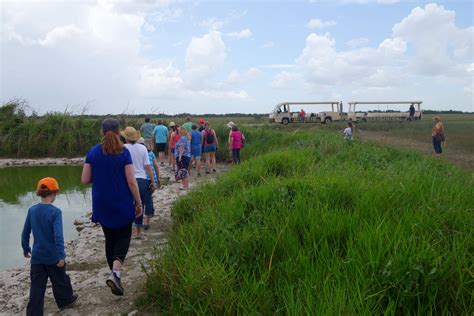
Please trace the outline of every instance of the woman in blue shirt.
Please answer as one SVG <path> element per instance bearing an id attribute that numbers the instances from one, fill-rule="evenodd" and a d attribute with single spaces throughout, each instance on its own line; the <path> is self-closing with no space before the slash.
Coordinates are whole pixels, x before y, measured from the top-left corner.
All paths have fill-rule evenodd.
<path id="1" fill-rule="evenodd" d="M 180 187 L 180 190 L 187 190 L 189 187 L 189 179 L 188 181 L 189 173 L 189 166 L 191 158 L 191 143 L 186 129 L 182 127 L 179 127 L 179 132 L 180 138 L 176 144 L 175 149 L 174 156 L 175 154 L 176 162 L 177 166 L 175 176 L 176 180 L 182 180 L 182 187 Z"/>
<path id="2" fill-rule="evenodd" d="M 92 203 L 93 219 L 101 225 L 104 233 L 107 263 L 112 271 L 106 283 L 115 295 L 123 295 L 120 272 L 129 248 L 132 230 L 132 224 L 135 218 L 143 214 L 142 203 L 134 173 L 134 167 L 130 153 L 124 146 L 119 138 L 119 120 L 109 118 L 102 122 L 102 142 L 91 148 L 86 157 L 83 168 L 82 179 L 82 184 L 92 184 Z"/>
<path id="3" fill-rule="evenodd" d="M 197 125 L 193 123 L 192 127 L 191 138 L 191 156 L 192 160 L 195 164 L 196 169 L 199 177 L 200 175 L 201 177 L 201 165 L 202 143 L 202 134 L 198 129 Z"/>

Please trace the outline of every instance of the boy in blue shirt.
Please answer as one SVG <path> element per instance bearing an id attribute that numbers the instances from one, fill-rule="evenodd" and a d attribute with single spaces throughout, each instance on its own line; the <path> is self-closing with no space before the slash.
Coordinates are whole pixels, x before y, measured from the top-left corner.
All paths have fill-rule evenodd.
<path id="1" fill-rule="evenodd" d="M 27 310 L 27 315 L 43 315 L 44 299 L 48 277 L 52 284 L 54 297 L 58 308 L 63 309 L 71 306 L 77 299 L 77 294 L 73 293 L 70 279 L 66 272 L 66 268 L 61 210 L 52 205 L 59 191 L 59 187 L 57 181 L 53 178 L 48 177 L 40 180 L 37 186 L 37 195 L 41 197 L 41 203 L 32 206 L 28 211 L 21 238 L 22 247 L 25 258 L 31 258 L 31 265 L 30 274 L 31 282 L 30 295 Z M 31 231 L 33 234 L 34 240 L 32 251 L 29 244 Z"/>

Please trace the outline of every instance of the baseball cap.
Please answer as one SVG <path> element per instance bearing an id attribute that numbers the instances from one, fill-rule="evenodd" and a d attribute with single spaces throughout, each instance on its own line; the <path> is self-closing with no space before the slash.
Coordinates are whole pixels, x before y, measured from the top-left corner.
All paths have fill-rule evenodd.
<path id="1" fill-rule="evenodd" d="M 199 118 L 198 124 L 200 125 L 204 125 L 205 124 L 205 120 L 201 118 L 200 120 Z"/>
<path id="2" fill-rule="evenodd" d="M 118 132 L 120 128 L 120 124 L 118 120 L 113 118 L 107 118 L 102 121 L 102 131 L 105 133 L 109 131 L 111 131 Z"/>
<path id="3" fill-rule="evenodd" d="M 40 180 L 39 181 L 37 185 L 37 190 L 40 191 L 59 191 L 59 188 L 57 180 L 51 177 L 47 177 Z"/>

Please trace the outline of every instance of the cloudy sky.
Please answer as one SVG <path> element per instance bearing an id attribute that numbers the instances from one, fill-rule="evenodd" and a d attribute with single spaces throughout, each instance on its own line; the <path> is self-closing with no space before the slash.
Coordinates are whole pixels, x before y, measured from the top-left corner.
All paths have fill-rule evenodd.
<path id="1" fill-rule="evenodd" d="M 227 113 L 231 112 L 268 113 L 276 103 L 286 100 L 382 100 L 421 99 L 428 109 L 454 109 L 474 111 L 474 47 L 473 5 L 471 0 L 449 1 L 381 0 L 239 1 L 107 0 L 28 0 L 1 0 L 0 65 L 0 101 L 5 102 L 14 97 L 24 98 L 39 112 L 71 110 L 80 111 L 87 104 L 87 113 Z"/>

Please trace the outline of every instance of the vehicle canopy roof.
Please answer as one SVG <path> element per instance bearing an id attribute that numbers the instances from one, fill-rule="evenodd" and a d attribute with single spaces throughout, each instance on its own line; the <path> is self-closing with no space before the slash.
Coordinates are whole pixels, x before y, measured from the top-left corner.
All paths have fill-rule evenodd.
<path id="1" fill-rule="evenodd" d="M 421 101 L 350 101 L 352 102 L 348 102 L 348 104 L 420 104 L 423 102 Z"/>
<path id="2" fill-rule="evenodd" d="M 276 110 L 282 107 L 280 106 L 287 105 L 317 105 L 334 104 L 338 104 L 343 101 L 313 101 L 315 102 L 308 101 L 299 101 L 301 102 L 294 101 L 289 101 L 287 102 L 283 102 L 279 103 L 275 106 L 275 110 Z"/>

